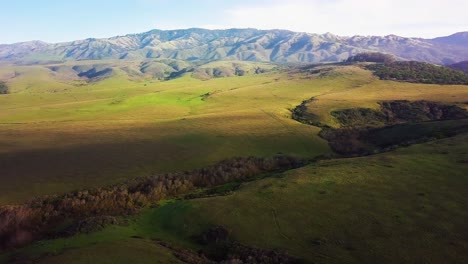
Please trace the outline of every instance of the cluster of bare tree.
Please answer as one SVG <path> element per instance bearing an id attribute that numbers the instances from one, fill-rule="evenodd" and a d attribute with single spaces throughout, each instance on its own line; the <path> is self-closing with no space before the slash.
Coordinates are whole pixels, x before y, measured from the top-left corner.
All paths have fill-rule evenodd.
<path id="1" fill-rule="evenodd" d="M 49 228 L 71 218 L 77 221 L 90 216 L 111 215 L 115 216 L 135 213 L 143 207 L 163 199 L 185 194 L 198 188 L 211 187 L 233 181 L 241 181 L 262 173 L 297 167 L 303 164 L 301 160 L 288 156 L 277 156 L 273 158 L 259 158 L 255 157 L 239 158 L 223 161 L 215 165 L 206 168 L 180 173 L 172 173 L 136 179 L 121 185 L 95 189 L 78 191 L 61 195 L 38 198 L 19 206 L 5 206 L 0 209 L 0 248 L 22 245 L 45 235 Z"/>

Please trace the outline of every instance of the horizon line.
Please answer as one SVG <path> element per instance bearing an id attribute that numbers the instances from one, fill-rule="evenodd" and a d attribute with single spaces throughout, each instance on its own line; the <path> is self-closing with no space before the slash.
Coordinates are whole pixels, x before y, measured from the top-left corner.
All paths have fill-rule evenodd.
<path id="1" fill-rule="evenodd" d="M 156 28 L 141 32 L 133 33 L 129 33 L 121 35 L 116 35 L 105 37 L 90 37 L 79 39 L 69 40 L 65 41 L 51 42 L 45 41 L 38 39 L 23 41 L 7 43 L 0 43 L 0 45 L 11 45 L 28 43 L 35 42 L 39 42 L 47 44 L 57 44 L 68 43 L 76 41 L 93 40 L 91 39 L 102 40 L 135 35 L 139 35 L 147 33 L 154 31 L 177 31 L 192 30 L 199 29 L 197 30 L 216 31 L 241 30 L 246 30 L 269 31 L 286 31 L 294 33 L 302 33 L 316 35 L 325 35 L 329 34 L 340 37 L 345 37 L 349 38 L 356 37 L 381 37 L 394 36 L 411 39 L 422 39 L 429 40 L 441 37 L 446 37 L 461 33 L 467 33 L 468 31 L 461 31 L 453 33 L 448 35 L 431 38 L 415 37 L 406 37 L 394 34 L 380 35 L 361 35 L 357 34 L 353 35 L 338 35 L 331 32 L 319 33 L 308 32 L 302 31 L 297 31 L 286 29 L 277 28 L 271 29 L 263 29 L 251 27 L 241 28 L 214 28 L 192 27 L 187 28 L 161 29 Z"/>

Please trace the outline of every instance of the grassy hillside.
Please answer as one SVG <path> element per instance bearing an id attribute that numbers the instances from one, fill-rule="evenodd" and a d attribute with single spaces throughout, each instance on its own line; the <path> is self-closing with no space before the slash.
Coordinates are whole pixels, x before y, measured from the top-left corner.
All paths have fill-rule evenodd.
<path id="1" fill-rule="evenodd" d="M 421 262 L 464 262 L 467 258 L 465 252 L 468 246 L 466 238 L 466 199 L 463 193 L 468 179 L 463 173 L 466 169 L 466 135 L 455 138 L 424 145 L 415 146 L 390 153 L 364 158 L 327 161 L 285 173 L 277 178 L 247 184 L 238 192 L 230 196 L 173 203 L 159 209 L 154 223 L 164 231 L 186 239 L 198 230 L 192 226 L 202 226 L 207 223 L 225 226 L 241 242 L 263 248 L 286 248 L 289 253 L 315 262 L 328 263 L 341 263 L 380 262 L 391 263 L 397 259 L 407 263 Z M 188 228 L 180 232 L 180 225 L 170 225 L 171 221 L 177 222 Z"/>
<path id="2" fill-rule="evenodd" d="M 358 158 L 324 161 L 280 174 L 274 177 L 242 184 L 240 190 L 226 196 L 188 200 L 166 201 L 157 208 L 149 209 L 139 216 L 130 219 L 127 225 L 109 227 L 102 231 L 88 235 L 81 235 L 65 239 L 42 241 L 17 252 L 24 258 L 39 258 L 39 263 L 56 263 L 65 259 L 72 263 L 86 263 L 86 258 L 98 260 L 105 257 L 108 247 L 117 248 L 123 243 L 128 244 L 133 251 L 121 250 L 115 263 L 125 263 L 127 259 L 142 257 L 142 264 L 146 257 L 146 252 L 151 251 L 155 259 L 168 256 L 151 239 L 162 239 L 175 245 L 195 249 L 206 249 L 206 247 L 197 243 L 194 236 L 213 226 L 223 226 L 229 231 L 229 235 L 241 243 L 253 247 L 274 249 L 281 248 L 289 254 L 303 259 L 308 263 L 359 263 L 366 262 L 393 263 L 397 260 L 401 263 L 425 262 L 430 263 L 462 263 L 468 260 L 466 253 L 468 248 L 466 219 L 467 215 L 465 188 L 468 180 L 464 172 L 468 167 L 466 162 L 468 135 L 464 134 L 456 137 L 410 147 L 378 155 Z"/>
<path id="3" fill-rule="evenodd" d="M 447 85 L 425 84 L 407 83 L 385 80 L 377 80 L 373 78 L 371 72 L 359 69 L 356 69 L 353 75 L 348 76 L 349 80 L 350 89 L 342 90 L 324 94 L 314 97 L 314 99 L 306 102 L 307 111 L 315 116 L 316 121 L 332 127 L 339 127 L 340 125 L 337 119 L 333 118 L 332 112 L 346 109 L 359 108 L 369 108 L 377 110 L 380 109 L 379 101 L 404 100 L 414 101 L 423 100 L 432 101 L 456 105 L 468 110 L 466 103 L 468 96 L 468 91 L 467 86 L 459 85 Z M 349 71 L 348 68 L 343 68 L 342 71 Z M 355 78 L 357 73 L 360 79 Z"/>
<path id="4" fill-rule="evenodd" d="M 70 64 L 1 67 L 0 76 L 6 82 L 12 93 L 0 95 L 0 205 L 20 203 L 33 197 L 68 192 L 78 189 L 107 186 L 137 177 L 204 167 L 228 158 L 250 156 L 271 157 L 280 153 L 308 159 L 333 156 L 329 143 L 319 136 L 321 128 L 300 123 L 291 118 L 293 109 L 303 102 L 304 113 L 314 122 L 333 128 L 367 124 L 368 114 L 380 111 L 384 101 L 400 100 L 411 108 L 414 104 L 424 110 L 416 116 L 419 121 L 433 120 L 433 108 L 444 113 L 468 109 L 468 90 L 466 85 L 421 84 L 380 80 L 369 71 L 359 66 L 326 65 L 278 70 L 253 74 L 235 74 L 236 70 L 257 71 L 259 64 L 219 62 L 200 67 L 213 73 L 216 68 L 233 77 L 197 79 L 194 72 L 184 72 L 174 79 L 163 81 L 130 73 L 144 67 L 153 73 L 186 67 L 175 61 L 154 61 L 144 65 L 139 62 L 116 68 L 113 60 L 97 66 L 93 61 L 85 61 L 77 68 Z M 468 261 L 466 189 L 467 149 L 466 119 L 410 124 L 377 130 L 378 137 L 390 140 L 396 135 L 432 134 L 439 125 L 452 136 L 452 130 L 460 129 L 457 136 L 366 157 L 320 160 L 298 169 L 261 175 L 252 181 L 231 183 L 211 189 L 206 189 L 146 208 L 138 215 L 117 217 L 120 224 L 109 226 L 100 231 L 40 241 L 20 249 L 0 253 L 0 263 L 88 263 L 92 260 L 101 263 L 127 263 L 138 258 L 139 262 L 180 263 L 180 254 L 196 258 L 198 249 L 210 257 L 214 254 L 235 254 L 216 244 L 204 243 L 199 236 L 217 226 L 240 251 L 266 255 L 276 250 L 309 263 L 392 263 L 439 262 L 462 263 Z M 111 74 L 95 78 L 90 76 L 111 67 Z M 341 118 L 345 115 L 355 118 L 354 123 L 346 124 Z M 91 75 L 76 79 L 77 70 Z M 444 108 L 421 100 L 446 104 Z M 376 125 L 385 125 L 387 116 Z M 57 229 L 65 228 L 66 220 Z M 396 119 L 407 117 L 396 115 Z"/>
<path id="5" fill-rule="evenodd" d="M 4 73 L 21 71 L 22 73 L 8 81 L 14 93 L 0 96 L 0 159 L 3 164 L 0 169 L 0 204 L 22 201 L 32 196 L 63 192 L 81 188 L 106 185 L 142 175 L 201 167 L 235 156 L 271 156 L 280 152 L 309 158 L 330 152 L 327 142 L 318 137 L 319 128 L 298 123 L 290 118 L 290 111 L 302 101 L 312 97 L 317 99 L 308 104 L 308 108 L 322 123 L 337 127 L 337 121 L 330 113 L 337 110 L 358 107 L 377 108 L 380 100 L 430 100 L 458 104 L 468 101 L 468 91 L 465 86 L 447 86 L 414 84 L 377 80 L 370 72 L 354 66 L 340 67 L 333 66 L 319 68 L 318 73 L 305 71 L 277 72 L 226 78 L 217 78 L 205 81 L 192 78 L 190 74 L 170 81 L 134 80 L 123 72 L 101 81 L 74 85 L 74 81 L 65 84 L 40 66 L 1 68 Z M 25 89 L 25 79 L 33 85 Z M 56 92 L 51 91 L 49 87 L 58 87 Z"/>
<path id="6" fill-rule="evenodd" d="M 44 92 L 41 82 L 26 93 L 17 88 L 17 92 L 0 97 L 0 158 L 3 163 L 0 175 L 1 203 L 20 201 L 35 195 L 49 194 L 86 187 L 99 186 L 138 176 L 167 171 L 182 170 L 209 165 L 223 159 L 236 156 L 272 156 L 279 152 L 306 157 L 311 157 L 330 152 L 327 143 L 316 135 L 320 129 L 300 124 L 290 119 L 289 109 L 306 97 L 314 96 L 331 91 L 338 86 L 346 88 L 346 79 L 303 80 L 300 76 L 291 76 L 281 73 L 269 73 L 263 75 L 222 78 L 205 81 L 195 79 L 188 75 L 168 82 L 152 81 L 132 81 L 124 74 L 57 92 Z M 15 78 L 9 82 L 12 87 L 19 87 L 23 80 Z M 30 72 L 37 71 L 34 66 Z M 49 166 L 52 160 L 55 166 Z"/>

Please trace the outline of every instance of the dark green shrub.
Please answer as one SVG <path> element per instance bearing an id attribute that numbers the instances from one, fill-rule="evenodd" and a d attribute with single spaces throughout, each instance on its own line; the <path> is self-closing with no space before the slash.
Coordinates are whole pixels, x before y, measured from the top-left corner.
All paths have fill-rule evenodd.
<path id="1" fill-rule="evenodd" d="M 8 94 L 9 92 L 9 88 L 5 82 L 1 81 L 0 82 L 0 94 Z"/>
<path id="2" fill-rule="evenodd" d="M 397 80 L 417 83 L 438 84 L 468 85 L 468 74 L 461 71 L 455 70 L 445 67 L 422 62 L 410 61 L 400 61 L 396 62 L 386 63 L 380 64 L 368 65 L 367 69 L 373 71 L 376 76 L 383 80 Z"/>

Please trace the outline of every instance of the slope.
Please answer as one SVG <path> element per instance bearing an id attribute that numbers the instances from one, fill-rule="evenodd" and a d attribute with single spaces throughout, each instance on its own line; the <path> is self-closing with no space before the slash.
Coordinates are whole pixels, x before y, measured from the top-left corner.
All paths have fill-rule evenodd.
<path id="1" fill-rule="evenodd" d="M 345 60 L 350 56 L 362 52 L 381 52 L 393 54 L 401 59 L 423 61 L 441 64 L 447 64 L 465 60 L 468 53 L 465 36 L 463 32 L 448 37 L 433 39 L 407 38 L 391 35 L 382 37 L 376 36 L 363 36 L 343 37 L 330 34 L 314 34 L 281 30 L 235 29 L 219 30 L 212 30 L 194 28 L 177 30 L 154 30 L 138 34 L 132 34 L 104 39 L 97 39 L 93 38 L 62 43 L 51 44 L 35 41 L 6 45 L 0 45 L 0 62 L 5 62 L 25 64 L 38 63 L 47 63 L 68 60 L 91 60 L 114 59 L 128 60 L 143 59 L 170 59 L 190 61 L 202 61 L 207 62 L 219 60 L 234 60 L 291 63 L 302 63 L 335 62 Z"/>
<path id="2" fill-rule="evenodd" d="M 54 263 L 58 260 L 67 260 L 71 263 L 83 263 L 84 256 L 76 253 L 81 252 L 94 259 L 102 259 L 107 251 L 101 249 L 127 243 L 133 248 L 137 247 L 134 252 L 124 250 L 118 254 L 125 256 L 114 263 L 123 263 L 127 259 L 138 259 L 142 250 L 155 247 L 155 240 L 163 239 L 173 245 L 210 252 L 209 245 L 199 243 L 196 236 L 213 227 L 221 226 L 227 230 L 231 238 L 245 245 L 265 249 L 280 249 L 309 263 L 351 263 L 374 262 L 384 263 L 445 262 L 462 263 L 467 261 L 466 219 L 467 215 L 465 189 L 468 179 L 463 173 L 467 168 L 467 133 L 456 137 L 427 143 L 373 156 L 349 159 L 326 160 L 268 178 L 241 184 L 240 189 L 229 195 L 191 200 L 166 201 L 155 208 L 149 208 L 142 215 L 129 219 L 128 225 L 109 227 L 96 233 L 63 239 L 45 241 L 3 256 L 6 261 L 13 255 L 17 259 L 39 259 L 41 263 Z M 155 261 L 161 253 L 152 253 Z"/>

